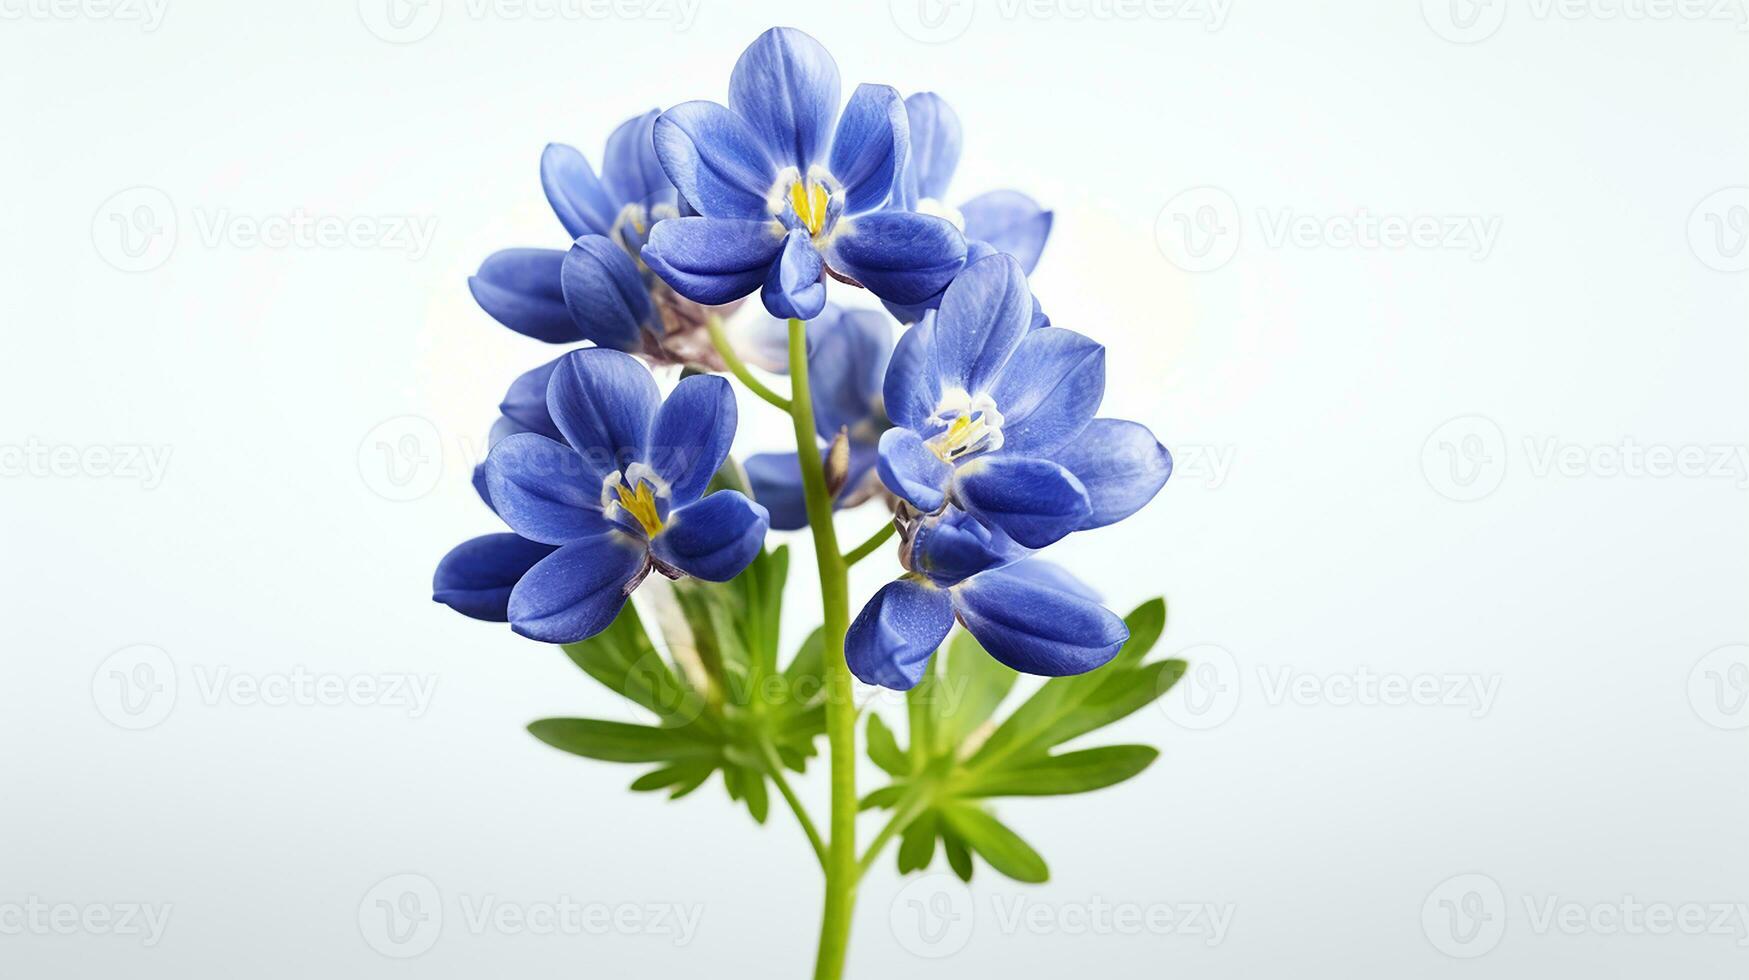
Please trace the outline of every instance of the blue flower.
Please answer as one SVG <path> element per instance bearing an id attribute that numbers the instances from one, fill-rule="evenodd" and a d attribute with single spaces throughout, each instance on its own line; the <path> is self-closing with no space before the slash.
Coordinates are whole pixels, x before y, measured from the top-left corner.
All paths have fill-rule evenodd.
<path id="1" fill-rule="evenodd" d="M 540 179 L 547 198 L 573 244 L 568 250 L 521 248 L 502 250 L 488 257 L 468 283 L 474 298 L 487 313 L 512 330 L 552 344 L 586 341 L 645 357 L 655 363 L 688 363 L 719 371 L 722 367 L 704 329 L 709 312 L 676 294 L 646 267 L 638 256 L 656 223 L 680 215 L 678 194 L 657 162 L 652 135 L 659 112 L 652 110 L 620 124 L 608 140 L 599 178 L 581 153 L 566 144 L 549 144 L 541 156 Z"/>
<path id="2" fill-rule="evenodd" d="M 1095 416 L 1104 389 L 1103 347 L 1070 330 L 1032 325 L 1032 301 L 1018 260 L 998 253 L 969 266 L 946 290 L 939 313 L 914 327 L 898 343 L 885 378 L 884 403 L 895 424 L 881 437 L 877 468 L 883 482 L 900 499 L 901 561 L 908 574 L 877 592 L 850 628 L 845 649 L 853 672 L 867 683 L 902 689 L 915 685 L 926 661 L 958 618 L 995 658 L 1022 672 L 1055 676 L 1083 672 L 1107 663 L 1128 636 L 1121 621 L 1060 570 L 1041 575 L 1031 554 L 1069 533 L 1113 524 L 1151 500 L 1171 475 L 1171 456 L 1143 425 Z"/>
<path id="3" fill-rule="evenodd" d="M 836 64 L 818 41 L 795 29 L 777 28 L 762 34 L 742 55 L 731 74 L 728 107 L 709 101 L 686 102 L 667 111 L 655 123 L 656 156 L 688 206 L 699 215 L 660 222 L 652 231 L 642 257 L 681 295 L 702 304 L 722 304 L 760 290 L 767 310 L 776 317 L 812 319 L 825 308 L 825 273 L 862 285 L 882 299 L 901 304 L 919 303 L 942 289 L 962 267 L 967 248 L 961 234 L 946 220 L 905 210 L 885 210 L 904 167 L 909 138 L 904 102 L 891 86 L 861 84 L 839 114 L 840 82 Z"/>
<path id="4" fill-rule="evenodd" d="M 816 432 L 829 445 L 841 431 L 845 433 L 849 451 L 847 471 L 833 501 L 835 509 L 861 504 L 880 489 L 875 470 L 879 438 L 890 426 L 883 407 L 882 385 L 894 344 L 891 318 L 876 310 L 846 310 L 829 303 L 820 316 L 807 323 L 810 386 Z M 772 527 L 783 531 L 806 527 L 807 521 L 798 456 L 794 452 L 755 454 L 744 461 L 755 499 L 770 510 Z"/>
<path id="5" fill-rule="evenodd" d="M 471 618 L 495 622 L 508 622 L 508 598 L 514 586 L 529 569 L 557 549 L 553 546 L 531 541 L 513 533 L 502 532 L 475 537 L 455 547 L 440 560 L 433 577 L 433 599 Z M 532 430 L 507 415 L 501 415 L 491 427 L 488 438 L 488 449 L 511 435 Z M 485 504 L 495 512 L 487 484 L 485 463 L 480 463 L 473 471 L 472 484 Z M 523 375 L 506 398 L 507 406 L 518 396 L 518 385 L 527 386 Z M 541 431 L 552 430 L 551 419 L 547 416 Z M 550 375 L 552 364 L 528 374 L 544 370 Z M 545 416 L 544 406 L 539 414 Z"/>
<path id="6" fill-rule="evenodd" d="M 684 575 L 724 582 L 743 570 L 760 550 L 769 520 L 765 508 L 728 489 L 704 495 L 710 480 L 727 456 L 736 426 L 735 402 L 727 380 L 706 374 L 683 379 L 664 402 L 649 371 L 625 353 L 598 348 L 575 351 L 525 376 L 506 398 L 506 417 L 532 430 L 505 435 L 491 450 L 484 468 L 488 501 L 520 539 L 552 549 L 508 586 L 505 614 L 517 633 L 547 642 L 566 643 L 592 636 L 613 621 L 631 592 L 652 569 L 674 579 Z M 509 558 L 533 555 L 533 550 L 502 541 L 494 564 L 471 553 L 446 557 L 449 591 L 497 595 L 516 568 Z M 545 402 L 556 440 L 530 424 L 525 394 L 543 372 L 547 375 Z"/>
<path id="7" fill-rule="evenodd" d="M 881 588 L 850 625 L 846 640 L 846 658 L 852 672 L 863 682 L 902 691 L 913 687 L 957 618 L 991 656 L 1015 670 L 1036 675 L 1057 676 L 1084 673 L 1110 661 L 1129 637 L 1123 620 L 1100 604 L 1098 596 L 1060 567 L 1035 559 L 988 570 L 946 587 L 918 574 L 908 575 Z"/>
<path id="8" fill-rule="evenodd" d="M 962 129 L 958 116 L 944 99 L 932 92 L 920 92 L 906 98 L 911 151 L 892 206 L 944 217 L 962 230 L 967 241 L 967 266 L 998 251 L 1014 256 L 1028 276 L 1033 272 L 1052 228 L 1053 213 L 1040 207 L 1032 198 L 1014 189 L 989 191 L 954 206 L 947 203 L 947 192 L 961 155 Z M 940 304 L 940 292 L 918 304 L 887 304 L 900 321 L 913 322 Z"/>

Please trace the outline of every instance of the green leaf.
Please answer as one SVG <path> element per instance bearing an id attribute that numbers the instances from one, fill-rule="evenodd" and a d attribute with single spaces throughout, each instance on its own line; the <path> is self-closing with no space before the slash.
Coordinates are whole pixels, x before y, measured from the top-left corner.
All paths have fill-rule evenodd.
<path id="1" fill-rule="evenodd" d="M 932 861 L 940 817 L 931 809 L 912 822 L 903 833 L 897 856 L 899 873 L 903 874 L 926 869 Z"/>
<path id="2" fill-rule="evenodd" d="M 1075 794 L 1102 788 L 1124 781 L 1140 773 L 1158 757 L 1158 750 L 1144 745 L 1118 745 L 1070 752 L 975 775 L 962 794 L 975 797 Z"/>
<path id="3" fill-rule="evenodd" d="M 698 739 L 686 729 L 664 728 L 580 718 L 551 718 L 535 721 L 527 726 L 531 734 L 555 748 L 588 758 L 617 762 L 647 762 L 716 757 L 719 750 L 712 743 Z"/>
<path id="4" fill-rule="evenodd" d="M 944 670 L 935 687 L 935 716 L 939 721 L 936 727 L 935 752 L 940 753 L 953 750 L 990 718 L 1017 680 L 1018 673 L 990 656 L 969 632 L 960 629 L 948 646 Z"/>
<path id="5" fill-rule="evenodd" d="M 755 770 L 747 770 L 743 785 L 747 805 L 756 823 L 765 824 L 769 810 L 769 798 L 763 773 Z"/>
<path id="6" fill-rule="evenodd" d="M 885 809 L 893 807 L 904 795 L 905 786 L 898 784 L 893 784 L 876 790 L 863 797 L 859 804 L 859 810 L 865 810 L 877 808 Z"/>
<path id="7" fill-rule="evenodd" d="M 1187 666 L 1183 660 L 1167 659 L 1115 674 L 1090 697 L 1039 734 L 1032 744 L 1036 750 L 1046 750 L 1087 732 L 1113 724 L 1164 695 L 1183 675 Z"/>
<path id="8" fill-rule="evenodd" d="M 586 640 L 564 645 L 562 649 L 576 665 L 602 684 L 654 713 L 666 722 L 684 724 L 697 718 L 702 710 L 697 694 L 677 677 L 653 646 L 633 605 L 628 602 L 606 630 Z"/>
<path id="9" fill-rule="evenodd" d="M 1028 883 L 1042 883 L 1048 879 L 1048 867 L 1042 857 L 1027 843 L 988 812 L 974 805 L 952 804 L 943 809 L 943 815 L 956 832 L 996 871 L 1016 880 Z"/>
<path id="10" fill-rule="evenodd" d="M 954 872 L 962 881 L 969 882 L 973 876 L 973 863 L 971 855 L 963 839 L 946 824 L 942 824 L 940 830 L 943 847 L 948 863 Z"/>
<path id="11" fill-rule="evenodd" d="M 871 713 L 868 717 L 867 731 L 868 735 L 868 756 L 878 766 L 893 776 L 900 776 L 909 772 L 909 764 L 904 752 L 899 746 L 893 733 L 878 715 Z"/>
<path id="12" fill-rule="evenodd" d="M 690 782 L 701 781 L 708 776 L 714 767 L 711 763 L 694 761 L 679 763 L 653 770 L 641 776 L 631 784 L 630 789 L 639 792 L 653 791 L 686 785 Z"/>

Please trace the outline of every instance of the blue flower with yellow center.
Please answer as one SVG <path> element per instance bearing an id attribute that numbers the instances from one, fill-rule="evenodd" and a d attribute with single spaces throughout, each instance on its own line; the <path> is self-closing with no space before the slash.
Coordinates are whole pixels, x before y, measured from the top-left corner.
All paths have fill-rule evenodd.
<path id="1" fill-rule="evenodd" d="M 731 74 L 728 106 L 706 101 L 685 102 L 663 113 L 653 128 L 657 158 L 694 215 L 663 221 L 653 229 L 642 254 L 648 265 L 681 295 L 700 304 L 720 305 L 758 291 L 774 317 L 813 319 L 825 306 L 827 273 L 866 287 L 881 299 L 900 304 L 920 303 L 941 290 L 962 267 L 967 248 L 960 232 L 947 220 L 906 210 L 886 210 L 904 167 L 910 138 L 903 100 L 891 86 L 860 84 L 839 113 L 840 77 L 831 56 L 815 39 L 795 29 L 775 28 L 761 35 L 743 53 Z"/>

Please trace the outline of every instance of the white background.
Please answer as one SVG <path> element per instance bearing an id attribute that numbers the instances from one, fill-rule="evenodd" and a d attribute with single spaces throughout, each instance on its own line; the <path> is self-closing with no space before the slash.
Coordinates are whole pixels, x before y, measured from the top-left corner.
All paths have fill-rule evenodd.
<path id="1" fill-rule="evenodd" d="M 429 0 L 397 31 L 381 3 L 121 5 L 0 0 L 0 74 L 6 83 L 0 358 L 0 596 L 0 973 L 13 977 L 598 976 L 802 976 L 812 963 L 819 876 L 785 811 L 759 829 L 713 785 L 677 805 L 623 791 L 636 770 L 562 756 L 522 731 L 537 716 L 624 714 L 556 651 L 430 603 L 430 569 L 454 542 L 497 528 L 466 482 L 503 387 L 553 351 L 497 327 L 470 302 L 464 278 L 497 247 L 564 244 L 535 179 L 544 142 L 571 141 L 595 160 L 611 125 L 643 108 L 723 95 L 736 53 L 766 25 L 795 24 L 825 41 L 846 77 L 942 92 L 966 121 L 966 152 L 953 196 L 1016 186 L 1057 211 L 1035 287 L 1055 320 L 1109 345 L 1107 413 L 1144 420 L 1176 452 L 1180 471 L 1142 515 L 1054 549 L 1122 609 L 1161 593 L 1172 606 L 1162 650 L 1195 659 L 1191 682 L 1108 735 L 1165 749 L 1144 776 L 1093 797 L 1005 801 L 999 811 L 1051 861 L 1052 882 L 1029 889 L 980 873 L 969 894 L 934 879 L 902 896 L 889 856 L 864 884 L 851 959 L 852 976 L 1350 977 L 1743 976 L 1749 923 L 1734 909 L 1720 932 L 1645 934 L 1611 909 L 1749 903 L 1749 665 L 1746 363 L 1749 43 L 1739 7 L 1660 6 L 1429 3 L 1015 6 L 1008 0 L 726 4 L 557 9 Z M 532 935 L 469 922 L 486 901 L 527 910 L 566 899 L 631 915 L 673 905 L 699 918 L 686 943 L 649 920 L 604 934 Z M 268 704 L 210 683 L 298 673 L 365 683 L 391 676 L 436 685 L 423 713 L 365 694 L 342 704 Z M 103 927 L 31 925 L 32 903 L 102 912 L 138 902 L 171 907 L 158 942 Z M 1494 227 L 1489 242 L 1357 243 L 1344 230 L 1384 218 Z M 442 920 L 403 944 L 385 943 L 377 900 L 412 880 Z M 249 230 L 300 215 L 355 223 L 354 243 L 257 243 Z M 746 398 L 739 450 L 781 448 L 781 420 Z M 1379 704 L 1352 680 L 1438 683 L 1433 703 Z M 119 707 L 119 677 L 150 679 L 158 694 L 143 716 Z M 809 628 L 810 584 L 798 574 L 787 613 L 793 643 Z M 858 602 L 893 572 L 885 557 L 857 569 Z M 100 452 L 168 454 L 155 476 Z M 1175 920 L 1160 914 L 1211 906 L 1228 924 Z M 433 232 L 422 250 L 395 236 L 409 219 Z M 1658 469 L 1683 458 L 1723 473 Z M 823 805 L 823 768 L 801 790 Z M 922 940 L 918 907 L 942 916 Z"/>

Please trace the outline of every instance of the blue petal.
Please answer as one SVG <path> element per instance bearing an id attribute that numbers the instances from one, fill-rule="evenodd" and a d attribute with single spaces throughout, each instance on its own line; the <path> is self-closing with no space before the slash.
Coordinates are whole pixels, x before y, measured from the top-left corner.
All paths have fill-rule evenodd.
<path id="1" fill-rule="evenodd" d="M 1083 673 L 1108 663 L 1128 639 L 1128 630 L 1120 617 L 1083 596 L 1003 568 L 977 576 L 953 589 L 953 604 L 965 626 L 992 657 L 1018 671 L 1038 675 L 1059 676 Z"/>
<path id="2" fill-rule="evenodd" d="M 564 546 L 529 570 L 512 590 L 507 612 L 514 631 L 522 635 L 548 643 L 572 643 L 593 636 L 611 624 L 648 568 L 648 554 L 642 542 L 616 530 Z"/>
<path id="3" fill-rule="evenodd" d="M 556 358 L 521 375 L 513 381 L 499 407 L 501 414 L 524 431 L 534 432 L 554 440 L 562 440 L 563 436 L 554 422 L 547 406 L 547 392 L 552 374 L 562 358 Z M 495 444 L 489 437 L 489 448 Z"/>
<path id="4" fill-rule="evenodd" d="M 933 92 L 919 92 L 908 97 L 905 102 L 909 122 L 910 154 L 907 171 L 916 198 L 943 200 L 960 158 L 962 146 L 962 128 L 956 113 L 946 101 Z"/>
<path id="5" fill-rule="evenodd" d="M 670 514 L 666 524 L 651 543 L 651 551 L 659 561 L 699 579 L 716 582 L 728 581 L 744 570 L 760 551 L 769 525 L 769 516 L 766 509 L 735 490 L 720 490 L 702 499 L 677 509 Z"/>
<path id="6" fill-rule="evenodd" d="M 939 309 L 946 288 L 945 284 L 943 289 L 915 304 L 901 304 L 883 301 L 883 305 L 901 322 L 917 322 L 930 312 Z M 998 253 L 996 249 L 984 242 L 967 238 L 965 268 L 984 258 Z"/>
<path id="7" fill-rule="evenodd" d="M 953 626 L 953 603 L 945 590 L 910 577 L 884 585 L 869 601 L 849 627 L 845 643 L 845 657 L 853 674 L 865 683 L 905 691 L 917 684 L 929 659 Z"/>
<path id="8" fill-rule="evenodd" d="M 1014 256 L 1028 275 L 1033 271 L 1051 230 L 1053 213 L 1043 209 L 1027 195 L 1013 190 L 998 190 L 979 195 L 961 205 L 960 211 L 965 223 L 965 236 L 987 242 L 1000 251 Z"/>
<path id="9" fill-rule="evenodd" d="M 956 388 L 972 394 L 987 393 L 1004 364 L 1031 326 L 1032 298 L 1024 273 L 1013 258 L 998 253 L 969 265 L 948 287 L 937 315 L 934 348 L 934 368 L 944 388 Z M 997 406 L 1006 413 L 1006 406 Z"/>
<path id="10" fill-rule="evenodd" d="M 496 622 L 508 621 L 507 607 L 511 590 L 527 571 L 556 550 L 553 546 L 530 541 L 512 533 L 496 533 L 473 538 L 455 547 L 440 560 L 433 578 L 433 599 L 471 618 Z"/>
<path id="11" fill-rule="evenodd" d="M 1093 510 L 1086 490 L 1070 471 L 1048 460 L 1010 455 L 1005 451 L 996 455 L 976 458 L 960 467 L 954 477 L 955 498 L 977 519 L 1000 530 L 1025 547 L 1039 550 L 1083 526 Z"/>
<path id="12" fill-rule="evenodd" d="M 841 220 L 828 246 L 826 257 L 830 267 L 861 284 L 880 299 L 899 304 L 916 304 L 932 296 L 952 281 L 963 265 L 966 247 L 963 236 L 946 220 L 932 216 L 897 210 L 867 213 Z"/>
<path id="13" fill-rule="evenodd" d="M 540 176 L 543 189 L 549 202 L 569 236 L 574 239 L 587 234 L 608 234 L 615 220 L 618 211 L 583 155 L 568 145 L 552 143 L 544 149 L 540 163 Z"/>
<path id="14" fill-rule="evenodd" d="M 742 118 L 721 105 L 706 101 L 692 101 L 671 108 L 660 116 L 652 129 L 655 149 L 662 168 L 688 204 L 702 215 L 720 218 L 755 218 L 769 215 L 766 202 L 777 173 L 758 136 Z"/>
<path id="15" fill-rule="evenodd" d="M 720 305 L 742 298 L 761 286 L 784 244 L 784 228 L 774 221 L 684 217 L 657 222 L 641 254 L 645 262 L 665 281 L 685 298 L 706 305 Z"/>
<path id="16" fill-rule="evenodd" d="M 953 585 L 976 574 L 1023 559 L 1029 552 L 1002 533 L 974 519 L 966 511 L 950 507 L 941 517 L 923 521 L 910 533 L 908 566 L 941 585 Z"/>
<path id="17" fill-rule="evenodd" d="M 501 415 L 493 424 L 488 433 L 487 446 L 488 451 L 509 436 L 530 430 L 509 417 Z M 487 482 L 485 462 L 483 460 L 474 467 L 471 478 L 472 485 L 485 504 L 496 513 L 496 509 L 492 503 Z M 544 398 L 542 411 L 544 415 Z"/>
<path id="18" fill-rule="evenodd" d="M 751 456 L 743 462 L 754 499 L 768 510 L 771 528 L 777 530 L 798 530 L 808 525 L 804 493 L 798 455 L 794 453 L 765 453 Z"/>
<path id="19" fill-rule="evenodd" d="M 494 253 L 483 262 L 478 272 L 467 280 L 470 290 L 477 303 L 498 322 L 519 333 L 550 343 L 574 342 L 583 338 L 565 305 L 560 284 L 560 271 L 566 255 L 563 251 L 544 249 L 508 249 Z"/>
<path id="20" fill-rule="evenodd" d="M 1104 392 L 1104 348 L 1088 338 L 1063 328 L 1045 327 L 1027 332 L 989 390 L 1003 416 L 1003 451 L 1032 455 L 1047 455 L 1076 437 L 1096 413 Z"/>
<path id="21" fill-rule="evenodd" d="M 589 348 L 565 354 L 554 372 L 548 388 L 548 408 L 567 442 L 599 472 L 624 468 L 629 462 L 643 458 L 651 425 L 660 403 L 659 390 L 648 369 L 633 356 L 605 348 Z M 589 489 L 599 494 L 599 484 Z"/>
<path id="22" fill-rule="evenodd" d="M 921 319 L 898 339 L 888 367 L 883 387 L 885 409 L 890 418 L 900 426 L 922 431 L 942 399 L 940 380 L 933 367 L 932 357 L 935 329 L 935 315 L 931 314 Z"/>
<path id="23" fill-rule="evenodd" d="M 1093 419 L 1080 435 L 1052 457 L 1076 475 L 1086 488 L 1092 504 L 1092 512 L 1083 526 L 1088 528 L 1106 526 L 1130 516 L 1151 500 L 1166 483 L 1172 471 L 1172 457 L 1146 427 L 1134 422 L 1114 419 Z"/>
<path id="24" fill-rule="evenodd" d="M 1043 310 L 1035 294 L 1033 301 L 1033 306 L 1030 325 L 1030 328 L 1035 330 L 1044 327 L 1051 326 L 1051 321 L 1049 317 Z"/>
<path id="25" fill-rule="evenodd" d="M 921 439 L 916 432 L 906 428 L 894 428 L 886 431 L 880 439 L 878 469 L 883 483 L 894 493 L 925 513 L 933 513 L 946 502 L 946 489 L 955 476 L 953 467 L 939 458 Z"/>
<path id="26" fill-rule="evenodd" d="M 671 504 L 678 507 L 698 499 L 728 455 L 737 427 L 737 408 L 732 387 L 726 379 L 717 375 L 698 375 L 682 379 L 656 413 L 644 459 L 669 486 Z"/>
<path id="27" fill-rule="evenodd" d="M 822 155 L 840 99 L 839 73 L 831 55 L 813 37 L 792 28 L 771 28 L 749 45 L 735 64 L 730 81 L 729 106 L 755 130 L 771 159 L 783 166 L 794 166 L 803 176 Z"/>
<path id="28" fill-rule="evenodd" d="M 1103 601 L 1102 596 L 1064 568 L 1056 563 L 1034 558 L 1021 561 L 1005 567 L 1003 574 L 1028 580 L 1038 585 L 1055 589 L 1100 605 Z"/>
<path id="29" fill-rule="evenodd" d="M 674 202 L 676 190 L 662 169 L 654 149 L 653 130 L 661 111 L 653 109 L 621 124 L 609 137 L 603 159 L 602 181 L 609 196 L 618 203 L 649 205 Z"/>
<path id="30" fill-rule="evenodd" d="M 644 325 L 653 322 L 653 310 L 646 287 L 632 258 L 620 247 L 606 237 L 591 235 L 578 238 L 566 255 L 562 275 L 563 296 L 573 321 L 584 337 L 600 345 L 630 352 L 642 350 Z"/>
<path id="31" fill-rule="evenodd" d="M 569 447 L 540 435 L 525 433 L 510 436 L 493 448 L 486 462 L 487 485 L 491 501 L 504 522 L 523 537 L 546 544 L 559 545 L 600 534 L 611 527 L 603 515 L 599 503 L 602 474 Z"/>
<path id="32" fill-rule="evenodd" d="M 862 84 L 855 90 L 839 121 L 830 154 L 829 171 L 843 186 L 846 214 L 857 214 L 879 206 L 887 200 L 907 155 L 909 138 L 905 106 L 896 89 L 884 85 Z"/>
<path id="33" fill-rule="evenodd" d="M 885 426 L 880 411 L 883 381 L 894 346 L 891 321 L 883 314 L 872 310 L 845 311 L 830 329 L 815 330 L 812 322 L 808 325 L 810 386 L 817 433 L 830 441 L 842 427 L 851 430 L 851 438 L 872 441 Z"/>
<path id="34" fill-rule="evenodd" d="M 819 315 L 826 303 L 826 287 L 822 279 L 822 259 L 805 231 L 793 231 L 786 236 L 779 260 L 769 266 L 762 292 L 762 299 L 767 310 L 774 317 L 810 320 Z"/>

